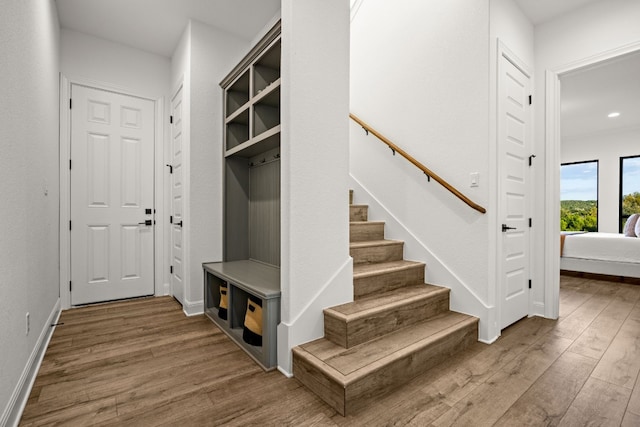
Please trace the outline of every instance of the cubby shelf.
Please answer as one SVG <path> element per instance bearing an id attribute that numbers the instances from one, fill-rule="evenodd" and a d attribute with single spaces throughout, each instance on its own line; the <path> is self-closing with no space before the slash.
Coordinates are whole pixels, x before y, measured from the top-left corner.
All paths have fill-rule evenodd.
<path id="1" fill-rule="evenodd" d="M 277 363 L 277 349 L 276 345 L 277 325 L 280 321 L 280 272 L 279 268 L 251 260 L 242 260 L 229 262 L 204 263 L 205 313 L 214 323 L 266 370 L 273 369 Z M 250 296 L 261 301 L 263 330 L 262 341 L 262 346 L 257 346 L 246 343 L 243 339 L 243 330 L 244 320 L 247 308 L 247 302 Z M 220 305 L 220 295 L 219 290 L 221 285 L 226 285 L 228 306 L 227 313 L 227 319 L 220 318 L 218 314 Z"/>

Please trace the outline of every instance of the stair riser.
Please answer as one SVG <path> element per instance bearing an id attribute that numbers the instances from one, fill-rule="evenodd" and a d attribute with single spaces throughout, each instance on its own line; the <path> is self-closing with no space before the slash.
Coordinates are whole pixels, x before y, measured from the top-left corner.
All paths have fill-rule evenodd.
<path id="1" fill-rule="evenodd" d="M 444 292 L 439 294 L 414 301 L 399 306 L 391 307 L 384 311 L 372 314 L 366 317 L 347 322 L 325 313 L 324 317 L 325 333 L 325 338 L 347 349 L 370 340 L 425 320 L 429 318 L 448 311 L 449 307 L 449 292 Z"/>
<path id="2" fill-rule="evenodd" d="M 452 331 L 430 345 L 410 351 L 406 354 L 381 367 L 367 376 L 344 386 L 324 371 L 322 364 L 315 365 L 298 355 L 294 348 L 293 357 L 293 365 L 294 377 L 317 395 L 340 414 L 344 416 L 353 414 L 421 374 L 466 348 L 477 340 L 477 322 L 467 323 L 462 327 Z"/>
<path id="3" fill-rule="evenodd" d="M 319 397 L 326 403 L 333 408 L 344 417 L 345 413 L 345 391 L 342 385 L 337 382 L 316 366 L 310 363 L 305 358 L 299 357 L 294 348 L 293 355 L 293 375 L 296 379 Z"/>
<path id="4" fill-rule="evenodd" d="M 368 207 L 360 205 L 350 205 L 349 210 L 349 215 L 350 221 L 368 221 Z"/>
<path id="5" fill-rule="evenodd" d="M 353 283 L 354 287 L 354 299 L 360 298 L 366 295 L 384 292 L 396 289 L 407 285 L 420 284 L 425 282 L 425 268 L 423 264 L 399 270 L 395 270 L 372 276 L 368 276 L 354 279 Z"/>
<path id="6" fill-rule="evenodd" d="M 353 258 L 354 264 L 365 263 L 376 263 L 392 261 L 397 261 L 403 259 L 403 243 L 401 242 L 395 244 L 388 244 L 377 246 L 373 246 L 358 248 L 350 248 L 350 254 Z"/>
<path id="7" fill-rule="evenodd" d="M 353 222 L 350 226 L 350 242 L 362 241 L 375 240 L 384 240 L 384 223 L 359 223 L 353 224 Z"/>
<path id="8" fill-rule="evenodd" d="M 346 386 L 345 392 L 345 415 L 351 415 L 370 404 L 379 400 L 380 397 L 389 393 L 442 362 L 448 359 L 477 341 L 477 322 L 467 327 L 456 331 L 430 346 L 408 354 L 388 365 L 384 366 L 373 374 Z"/>

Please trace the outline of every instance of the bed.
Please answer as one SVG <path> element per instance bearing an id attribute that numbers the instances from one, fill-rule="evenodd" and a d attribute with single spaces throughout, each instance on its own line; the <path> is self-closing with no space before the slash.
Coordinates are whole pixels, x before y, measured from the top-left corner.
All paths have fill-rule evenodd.
<path id="1" fill-rule="evenodd" d="M 561 272 L 565 274 L 578 273 L 586 273 L 599 276 L 610 276 L 608 280 L 626 281 L 640 284 L 640 238 L 634 237 L 628 237 L 623 234 L 592 232 L 561 233 L 561 255 L 560 264 Z"/>

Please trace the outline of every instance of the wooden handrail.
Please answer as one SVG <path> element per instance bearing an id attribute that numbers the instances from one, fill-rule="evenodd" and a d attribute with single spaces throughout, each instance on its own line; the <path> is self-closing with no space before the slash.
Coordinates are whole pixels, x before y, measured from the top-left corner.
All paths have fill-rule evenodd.
<path id="1" fill-rule="evenodd" d="M 393 151 L 398 153 L 418 168 L 429 177 L 435 180 L 453 194 L 469 206 L 479 212 L 486 213 L 486 209 L 472 201 L 451 185 L 414 158 L 403 150 L 352 113 L 350 113 L 349 117 L 363 127 L 366 131 L 371 133 L 387 145 Z"/>

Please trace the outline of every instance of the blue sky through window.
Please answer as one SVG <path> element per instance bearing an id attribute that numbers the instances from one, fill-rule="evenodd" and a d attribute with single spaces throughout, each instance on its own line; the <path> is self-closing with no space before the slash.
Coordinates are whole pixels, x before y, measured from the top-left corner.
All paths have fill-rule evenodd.
<path id="1" fill-rule="evenodd" d="M 636 157 L 632 158 L 627 158 L 623 159 L 622 182 L 623 186 L 622 191 L 623 196 L 636 192 L 640 192 L 640 157 Z"/>
<path id="2" fill-rule="evenodd" d="M 561 167 L 560 200 L 598 200 L 597 192 L 598 188 L 598 162 L 593 162 L 579 163 L 563 165 Z M 640 173 L 640 162 L 638 162 L 638 170 Z"/>

